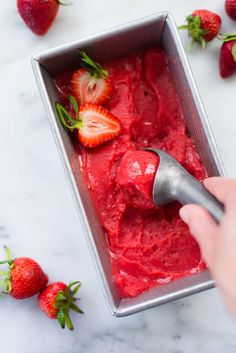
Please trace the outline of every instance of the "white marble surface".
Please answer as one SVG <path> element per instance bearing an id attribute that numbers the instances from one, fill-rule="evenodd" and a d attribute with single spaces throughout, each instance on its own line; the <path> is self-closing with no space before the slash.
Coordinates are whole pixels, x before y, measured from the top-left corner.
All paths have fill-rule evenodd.
<path id="1" fill-rule="evenodd" d="M 74 5 L 62 8 L 53 27 L 45 37 L 37 37 L 27 29 L 17 13 L 15 1 L 0 0 L 0 90 L 1 104 L 0 157 L 1 166 L 0 179 L 0 244 L 8 244 L 18 256 L 24 255 L 32 257 L 39 261 L 52 280 L 70 281 L 78 278 L 84 283 L 80 294 L 82 299 L 81 306 L 87 314 L 74 318 L 76 328 L 74 332 L 64 331 L 59 328 L 55 321 L 47 319 L 36 307 L 35 298 L 19 302 L 10 298 L 0 299 L 1 327 L 0 331 L 1 351 L 7 353 L 136 353 L 144 352 L 157 353 L 232 353 L 236 351 L 236 323 L 225 310 L 217 291 L 213 290 L 126 318 L 119 319 L 113 318 L 107 308 L 80 225 L 61 164 L 35 83 L 29 59 L 37 52 L 74 39 L 147 15 L 164 10 L 172 12 L 178 24 L 182 23 L 184 16 L 196 8 L 206 7 L 223 14 L 223 1 L 207 0 L 190 0 L 186 1 L 168 0 L 89 0 L 74 0 Z M 205 53 L 195 48 L 187 53 L 218 145 L 226 166 L 227 174 L 236 176 L 235 150 L 236 150 L 235 92 L 235 78 L 224 81 L 218 77 L 217 59 L 219 43 L 213 43 Z M 223 15 L 224 23 L 223 32 L 235 31 L 236 25 Z M 180 35 L 186 46 L 187 38 L 184 33 Z"/>

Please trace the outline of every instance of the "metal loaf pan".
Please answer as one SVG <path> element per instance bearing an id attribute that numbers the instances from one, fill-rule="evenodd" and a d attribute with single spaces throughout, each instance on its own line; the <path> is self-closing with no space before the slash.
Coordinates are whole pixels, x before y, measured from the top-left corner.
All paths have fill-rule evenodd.
<path id="1" fill-rule="evenodd" d="M 83 49 L 98 62 L 128 54 L 148 44 L 161 43 L 167 53 L 170 69 L 172 73 L 185 118 L 188 130 L 195 142 L 196 148 L 209 175 L 224 175 L 224 170 L 198 93 L 179 37 L 177 29 L 172 17 L 169 13 L 163 12 L 137 20 L 101 33 L 90 36 L 44 52 L 32 58 L 33 69 L 51 127 L 74 198 L 83 228 L 103 289 L 106 298 L 113 315 L 118 317 L 131 314 L 192 294 L 214 287 L 213 282 L 208 271 L 186 277 L 146 292 L 133 299 L 120 299 L 112 278 L 107 244 L 102 227 L 99 222 L 88 191 L 80 170 L 78 164 L 72 162 L 76 159 L 76 154 L 69 136 L 58 120 L 55 110 L 55 103 L 59 98 L 53 82 L 54 75 L 65 70 L 70 70 L 77 67 L 78 63 L 77 49 Z"/>

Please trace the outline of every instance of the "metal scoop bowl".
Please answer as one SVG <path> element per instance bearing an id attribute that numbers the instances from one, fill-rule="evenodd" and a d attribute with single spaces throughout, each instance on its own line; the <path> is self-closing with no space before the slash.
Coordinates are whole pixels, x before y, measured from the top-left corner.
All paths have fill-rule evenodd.
<path id="1" fill-rule="evenodd" d="M 166 204 L 175 200 L 179 201 L 182 205 L 189 204 L 197 204 L 204 207 L 213 217 L 218 224 L 221 220 L 224 214 L 224 205 L 218 200 L 194 177 L 190 174 L 169 154 L 160 149 L 152 148 L 146 148 L 145 150 L 153 152 L 159 156 L 160 161 L 155 177 L 153 187 L 153 200 L 156 205 L 161 205 Z"/>

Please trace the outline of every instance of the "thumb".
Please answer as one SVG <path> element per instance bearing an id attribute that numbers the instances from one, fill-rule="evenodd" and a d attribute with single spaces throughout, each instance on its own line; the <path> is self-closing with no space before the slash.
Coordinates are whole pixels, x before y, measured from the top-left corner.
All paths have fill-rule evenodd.
<path id="1" fill-rule="evenodd" d="M 183 206 L 180 210 L 180 216 L 184 222 L 188 225 L 191 233 L 199 244 L 201 251 L 203 257 L 209 266 L 211 267 L 214 257 L 214 251 L 218 237 L 218 226 L 206 209 L 198 205 L 192 204 Z"/>

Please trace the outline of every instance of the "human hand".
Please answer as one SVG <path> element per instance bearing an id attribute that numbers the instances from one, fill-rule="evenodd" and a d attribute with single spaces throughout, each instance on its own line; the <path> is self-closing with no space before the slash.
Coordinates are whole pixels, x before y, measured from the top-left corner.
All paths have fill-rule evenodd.
<path id="1" fill-rule="evenodd" d="M 236 180 L 227 178 L 217 177 L 204 179 L 204 186 L 225 205 L 225 213 L 220 225 L 217 224 L 206 210 L 200 206 L 191 204 L 183 206 L 180 210 L 180 215 L 182 219 L 189 227 L 191 233 L 195 238 L 199 244 L 203 258 L 207 264 L 227 306 L 236 318 Z"/>

